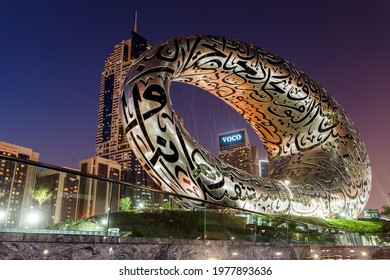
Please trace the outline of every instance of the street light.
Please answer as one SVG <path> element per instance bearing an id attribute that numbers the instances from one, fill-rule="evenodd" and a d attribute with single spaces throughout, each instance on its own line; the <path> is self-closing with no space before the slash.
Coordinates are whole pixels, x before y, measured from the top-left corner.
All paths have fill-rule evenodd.
<path id="1" fill-rule="evenodd" d="M 0 210 L 0 223 L 4 223 L 4 225 L 6 220 L 7 214 L 6 210 Z"/>
<path id="2" fill-rule="evenodd" d="M 34 211 L 35 212 L 30 212 L 27 218 L 27 222 L 35 227 L 37 227 L 37 224 L 40 219 L 40 216 L 38 212 Z"/>
<path id="3" fill-rule="evenodd" d="M 106 218 L 104 218 L 101 220 L 101 224 L 104 226 L 106 226 L 108 223 L 108 219 Z"/>

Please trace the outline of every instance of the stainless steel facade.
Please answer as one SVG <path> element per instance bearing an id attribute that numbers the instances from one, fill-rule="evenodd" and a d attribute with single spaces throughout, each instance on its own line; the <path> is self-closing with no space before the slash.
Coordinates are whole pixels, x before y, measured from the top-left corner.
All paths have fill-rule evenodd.
<path id="1" fill-rule="evenodd" d="M 158 44 L 145 54 L 130 68 L 124 84 L 121 99 L 121 115 L 129 143 L 140 162 L 162 189 L 206 200 L 219 202 L 262 213 L 277 214 L 275 213 L 325 217 L 335 216 L 346 217 L 357 217 L 367 202 L 371 186 L 371 167 L 365 146 L 353 123 L 338 103 L 319 84 L 298 68 L 284 59 L 261 48 L 236 40 L 216 36 L 196 35 L 171 39 Z M 169 88 L 172 81 L 183 82 L 202 88 L 215 95 L 235 109 L 248 121 L 264 143 L 270 165 L 269 178 L 256 177 L 228 166 L 198 144 L 180 124 L 171 104 Z"/>

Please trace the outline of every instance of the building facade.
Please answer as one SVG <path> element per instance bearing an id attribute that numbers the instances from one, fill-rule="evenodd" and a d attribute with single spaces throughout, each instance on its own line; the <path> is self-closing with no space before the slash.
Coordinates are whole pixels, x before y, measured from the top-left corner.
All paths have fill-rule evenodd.
<path id="1" fill-rule="evenodd" d="M 269 164 L 268 160 L 259 160 L 259 175 L 262 177 L 268 177 L 269 175 Z"/>
<path id="2" fill-rule="evenodd" d="M 32 187 L 35 181 L 36 171 L 35 167 L 26 164 L 8 161 L 3 159 L 0 162 L 0 226 L 15 227 L 20 227 L 28 224 L 28 219 L 32 198 Z M 4 142 L 0 142 L 0 154 L 11 157 L 34 161 L 38 161 L 39 157 L 39 153 L 33 151 L 32 149 Z"/>
<path id="3" fill-rule="evenodd" d="M 134 155 L 126 139 L 120 116 L 120 110 L 119 106 L 120 102 L 120 91 L 128 70 L 133 63 L 148 47 L 147 41 L 134 30 L 130 39 L 124 40 L 120 43 L 114 46 L 114 50 L 107 58 L 104 63 L 104 67 L 101 78 L 100 96 L 98 114 L 98 124 L 96 138 L 96 156 L 103 157 L 118 162 L 121 166 L 121 180 L 127 182 L 143 186 L 150 186 L 152 183 L 151 179 L 143 169 Z"/>
<path id="4" fill-rule="evenodd" d="M 251 146 L 249 140 L 246 129 L 237 130 L 223 133 L 218 135 L 219 158 L 226 163 L 232 166 L 236 167 L 249 173 L 255 175 L 259 175 L 258 158 L 258 150 L 256 146 Z"/>
<path id="5" fill-rule="evenodd" d="M 150 47 L 146 39 L 141 36 L 136 32 L 136 23 L 131 38 L 123 41 L 115 46 L 113 52 L 105 59 L 101 80 L 100 94 L 98 116 L 98 123 L 96 139 L 96 156 L 107 158 L 120 164 L 121 174 L 120 180 L 126 182 L 139 186 L 157 189 L 157 186 L 138 161 L 129 145 L 124 132 L 120 115 L 120 91 L 128 70 L 135 60 Z M 138 189 L 122 187 L 120 190 L 120 197 L 132 197 L 132 204 L 134 208 L 149 208 L 155 206 L 155 201 L 150 192 Z"/>
<path id="6" fill-rule="evenodd" d="M 34 189 L 38 191 L 40 190 L 49 189 L 50 196 L 41 206 L 37 201 L 33 201 L 33 207 L 41 209 L 44 216 L 42 219 L 43 223 L 48 224 L 53 224 L 61 221 L 72 220 L 76 219 L 77 207 L 77 201 L 79 193 L 80 183 L 80 176 L 69 173 L 61 172 L 53 170 L 45 170 L 37 173 Z"/>
<path id="7" fill-rule="evenodd" d="M 110 210 L 113 211 L 119 210 L 120 189 L 119 185 L 104 181 L 82 176 L 80 179 L 80 184 L 77 201 L 77 205 L 76 218 L 79 219 L 106 213 Z M 79 162 L 79 168 L 82 173 L 96 175 L 100 177 L 111 179 L 118 181 L 120 178 L 121 167 L 117 162 L 101 157 L 96 156 L 84 159 Z"/>

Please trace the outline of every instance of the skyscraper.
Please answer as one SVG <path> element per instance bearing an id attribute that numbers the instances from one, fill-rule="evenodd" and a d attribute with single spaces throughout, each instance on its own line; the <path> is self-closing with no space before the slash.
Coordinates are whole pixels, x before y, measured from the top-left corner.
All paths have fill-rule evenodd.
<path id="1" fill-rule="evenodd" d="M 147 50 L 149 46 L 146 40 L 136 32 L 136 23 L 131 38 L 123 41 L 115 46 L 113 51 L 107 58 L 104 63 L 104 67 L 101 78 L 100 94 L 98 116 L 98 123 L 96 139 L 96 156 L 103 157 L 118 162 L 121 166 L 121 180 L 127 182 L 143 186 L 151 186 L 153 183 L 151 179 L 143 169 L 134 155 L 126 139 L 120 116 L 119 100 L 120 98 L 120 90 L 129 68 L 140 55 Z"/>
<path id="2" fill-rule="evenodd" d="M 223 133 L 218 135 L 219 151 L 219 158 L 226 163 L 243 170 L 249 173 L 254 175 L 258 175 L 258 150 L 256 146 L 251 146 L 247 134 L 246 129 L 242 129 Z"/>
<path id="3" fill-rule="evenodd" d="M 259 172 L 260 170 L 259 175 L 262 177 L 268 177 L 269 169 L 269 164 L 268 160 L 259 160 Z"/>
<path id="4" fill-rule="evenodd" d="M 9 227 L 18 227 L 26 224 L 30 208 L 32 187 L 35 181 L 36 168 L 23 163 L 12 162 L 2 159 L 0 163 L 0 224 Z M 32 149 L 4 142 L 0 142 L 0 154 L 10 157 L 20 158 L 25 160 L 38 161 L 39 157 L 39 153 L 33 151 Z"/>

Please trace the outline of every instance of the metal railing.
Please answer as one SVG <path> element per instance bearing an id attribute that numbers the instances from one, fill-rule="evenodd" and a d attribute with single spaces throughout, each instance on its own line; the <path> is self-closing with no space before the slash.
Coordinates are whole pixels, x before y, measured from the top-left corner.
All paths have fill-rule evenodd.
<path id="1" fill-rule="evenodd" d="M 0 232 L 22 232 L 56 234 L 75 234 L 109 236 L 124 236 L 213 240 L 235 240 L 259 243 L 280 243 L 357 246 L 390 245 L 389 235 L 381 232 L 374 233 L 350 232 L 303 222 L 286 217 L 278 217 L 256 213 L 192 198 L 80 172 L 76 170 L 0 155 Z"/>

